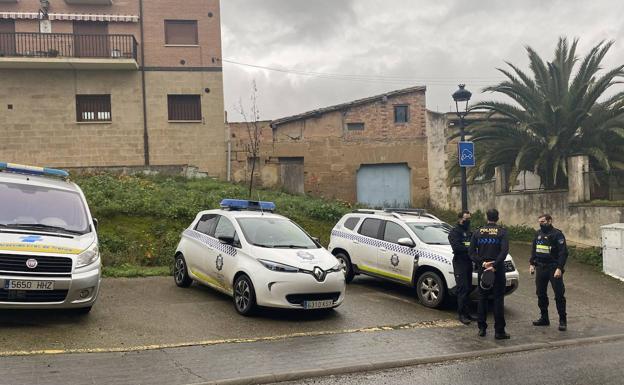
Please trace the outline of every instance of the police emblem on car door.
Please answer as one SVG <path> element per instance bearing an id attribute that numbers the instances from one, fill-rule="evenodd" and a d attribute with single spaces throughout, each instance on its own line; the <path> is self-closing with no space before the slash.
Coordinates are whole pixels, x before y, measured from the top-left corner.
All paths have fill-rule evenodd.
<path id="1" fill-rule="evenodd" d="M 406 283 L 411 283 L 415 256 L 415 249 L 405 246 L 399 245 L 398 240 L 404 238 L 411 238 L 406 230 L 402 226 L 397 223 L 389 221 L 385 221 L 385 226 L 382 245 L 379 250 L 378 263 L 381 274 L 389 278 Z"/>

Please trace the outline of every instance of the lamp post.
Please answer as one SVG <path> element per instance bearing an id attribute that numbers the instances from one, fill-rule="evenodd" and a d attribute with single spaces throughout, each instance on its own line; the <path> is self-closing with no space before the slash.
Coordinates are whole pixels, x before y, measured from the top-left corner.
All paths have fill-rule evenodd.
<path id="1" fill-rule="evenodd" d="M 456 112 L 460 121 L 460 140 L 465 142 L 465 124 L 464 119 L 467 113 L 469 101 L 471 97 L 471 92 L 465 89 L 465 84 L 459 84 L 459 89 L 454 92 L 452 96 L 456 104 Z M 466 167 L 461 167 L 461 188 L 462 210 L 464 211 L 468 209 L 467 172 Z"/>

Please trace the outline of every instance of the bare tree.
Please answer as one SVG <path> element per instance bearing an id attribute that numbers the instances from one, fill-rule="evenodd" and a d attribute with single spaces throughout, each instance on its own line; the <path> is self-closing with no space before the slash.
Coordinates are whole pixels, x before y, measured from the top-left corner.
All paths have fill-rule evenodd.
<path id="1" fill-rule="evenodd" d="M 241 99 L 239 102 L 239 106 L 238 111 L 241 115 L 245 124 L 246 129 L 248 136 L 248 142 L 245 147 L 248 154 L 251 158 L 251 171 L 249 183 L 249 198 L 252 198 L 252 193 L 256 163 L 259 153 L 262 133 L 261 124 L 259 123 L 260 117 L 259 110 L 257 104 L 257 90 L 256 81 L 253 79 L 252 86 L 252 92 L 250 96 L 250 104 L 249 111 L 246 111 Z"/>

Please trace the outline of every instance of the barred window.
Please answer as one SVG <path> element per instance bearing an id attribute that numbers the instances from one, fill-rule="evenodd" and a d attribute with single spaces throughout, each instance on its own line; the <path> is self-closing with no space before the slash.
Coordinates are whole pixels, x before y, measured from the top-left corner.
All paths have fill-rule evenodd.
<path id="1" fill-rule="evenodd" d="M 76 95 L 76 104 L 77 122 L 87 122 L 110 121 L 112 120 L 111 105 L 111 96 L 107 94 L 108 95 Z"/>
<path id="2" fill-rule="evenodd" d="M 200 95 L 168 95 L 168 119 L 171 121 L 202 121 L 201 106 L 201 99 Z"/>
<path id="3" fill-rule="evenodd" d="M 347 130 L 350 131 L 360 131 L 364 130 L 364 123 L 360 122 L 356 122 L 352 123 L 347 123 Z"/>
<path id="4" fill-rule="evenodd" d="M 165 43 L 173 45 L 198 45 L 198 39 L 197 20 L 165 20 Z"/>

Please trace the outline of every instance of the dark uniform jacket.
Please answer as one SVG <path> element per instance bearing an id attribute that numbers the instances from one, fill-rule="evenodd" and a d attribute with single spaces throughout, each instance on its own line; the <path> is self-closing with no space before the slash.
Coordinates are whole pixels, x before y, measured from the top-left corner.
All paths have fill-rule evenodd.
<path id="1" fill-rule="evenodd" d="M 470 230 L 466 230 L 458 224 L 449 232 L 448 239 L 453 251 L 454 255 L 454 260 L 465 262 L 471 262 L 470 258 L 469 253 L 470 242 L 472 237 L 472 233 Z"/>
<path id="2" fill-rule="evenodd" d="M 558 229 L 552 227 L 547 231 L 538 230 L 532 244 L 532 250 L 529 262 L 532 266 L 537 263 L 546 264 L 556 264 L 558 268 L 563 270 L 568 256 L 568 251 L 565 238 L 562 232 Z"/>
<path id="3" fill-rule="evenodd" d="M 503 265 L 504 261 L 508 254 L 509 250 L 509 243 L 506 229 L 495 224 L 488 224 L 474 231 L 471 241 L 469 251 L 470 258 L 480 267 L 483 262 L 494 261 L 497 269 Z"/>

